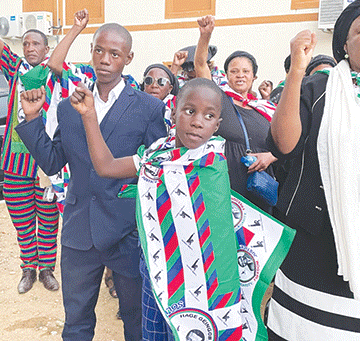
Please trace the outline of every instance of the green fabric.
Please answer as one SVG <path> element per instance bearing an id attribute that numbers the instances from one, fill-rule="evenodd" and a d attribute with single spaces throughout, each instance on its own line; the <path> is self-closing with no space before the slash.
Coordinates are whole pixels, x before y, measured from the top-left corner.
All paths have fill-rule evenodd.
<path id="1" fill-rule="evenodd" d="M 37 66 L 33 68 L 24 74 L 19 76 L 21 81 L 22 82 L 24 86 L 26 91 L 39 88 L 46 85 L 47 78 L 51 70 L 47 67 L 42 65 L 37 65 Z"/>

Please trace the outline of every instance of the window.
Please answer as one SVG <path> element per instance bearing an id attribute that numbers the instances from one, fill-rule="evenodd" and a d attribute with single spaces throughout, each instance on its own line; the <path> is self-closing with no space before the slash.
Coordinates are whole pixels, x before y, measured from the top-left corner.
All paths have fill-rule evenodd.
<path id="1" fill-rule="evenodd" d="M 199 0 L 195 1 L 191 0 L 165 0 L 165 19 L 175 18 L 198 17 L 206 15 L 215 15 L 215 0 Z"/>
<path id="2" fill-rule="evenodd" d="M 72 26 L 74 21 L 74 13 L 84 8 L 88 9 L 90 16 L 89 24 L 103 24 L 105 16 L 104 15 L 104 0 L 99 0 L 95 1 L 91 0 L 82 0 L 79 6 L 79 1 L 71 0 L 65 0 L 65 9 L 63 7 L 63 0 L 22 0 L 23 6 L 23 12 L 48 11 L 53 13 L 54 26 L 63 25 Z M 63 14 L 65 10 L 65 24 L 63 22 Z"/>
<path id="3" fill-rule="evenodd" d="M 302 9 L 315 8 L 319 8 L 319 0 L 291 0 L 291 9 L 293 10 Z"/>

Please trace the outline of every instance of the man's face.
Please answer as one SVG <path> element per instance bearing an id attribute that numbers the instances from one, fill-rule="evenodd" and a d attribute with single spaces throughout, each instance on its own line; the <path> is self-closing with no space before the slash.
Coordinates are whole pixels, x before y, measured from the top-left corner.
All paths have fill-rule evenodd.
<path id="1" fill-rule="evenodd" d="M 105 84 L 113 87 L 117 85 L 121 79 L 121 76 L 125 65 L 129 64 L 133 58 L 133 54 L 130 50 L 130 48 L 124 39 L 120 35 L 111 30 L 105 31 L 99 32 L 95 39 L 91 49 L 93 66 L 97 77 L 97 85 Z"/>
<path id="2" fill-rule="evenodd" d="M 49 51 L 49 46 L 46 46 L 44 41 L 42 37 L 39 33 L 33 32 L 28 32 L 23 38 L 23 50 L 24 56 L 27 62 L 32 66 L 36 66 L 40 64 L 45 59 L 46 55 Z"/>

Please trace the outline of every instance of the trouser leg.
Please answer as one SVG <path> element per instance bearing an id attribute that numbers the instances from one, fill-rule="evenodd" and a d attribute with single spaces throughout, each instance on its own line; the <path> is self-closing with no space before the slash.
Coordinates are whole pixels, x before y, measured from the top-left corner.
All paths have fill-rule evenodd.
<path id="1" fill-rule="evenodd" d="M 65 323 L 62 336 L 64 341 L 92 341 L 94 334 L 94 330 L 96 322 L 95 307 L 98 299 L 99 291 L 104 269 L 104 266 L 100 259 L 99 252 L 94 248 L 87 251 L 77 250 L 62 246 L 61 265 L 63 301 L 65 310 Z"/>
<path id="2" fill-rule="evenodd" d="M 38 220 L 38 228 L 37 237 L 38 253 L 39 271 L 47 267 L 54 269 L 56 261 L 57 247 L 57 236 L 58 230 L 59 212 L 57 206 L 55 202 L 48 202 L 43 200 L 44 189 L 40 188 L 37 181 L 35 185 L 35 193 L 36 209 Z"/>
<path id="3" fill-rule="evenodd" d="M 36 217 L 35 194 L 35 179 L 21 176 L 6 172 L 4 172 L 4 183 L 3 192 L 5 201 L 13 224 L 17 232 L 17 238 L 20 249 L 21 268 L 27 268 L 36 269 L 38 265 L 37 243 L 36 232 Z"/>
<path id="4" fill-rule="evenodd" d="M 120 314 L 122 319 L 124 323 L 124 333 L 126 341 L 138 341 L 142 340 L 141 323 L 142 325 L 141 297 L 142 284 L 141 277 L 139 276 L 135 278 L 129 278 L 121 275 L 113 271 L 114 282 L 119 300 L 119 304 Z"/>

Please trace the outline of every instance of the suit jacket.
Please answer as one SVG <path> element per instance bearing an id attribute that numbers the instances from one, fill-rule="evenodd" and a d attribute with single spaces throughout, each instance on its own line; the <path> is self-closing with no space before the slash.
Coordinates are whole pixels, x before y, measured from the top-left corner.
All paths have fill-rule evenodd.
<path id="1" fill-rule="evenodd" d="M 88 250 L 94 245 L 97 250 L 105 250 L 116 244 L 124 237 L 136 229 L 135 216 L 135 199 L 117 199 L 117 192 L 124 183 L 136 183 L 137 179 L 109 179 L 99 177 L 93 167 L 88 150 L 85 131 L 80 114 L 72 106 L 68 98 L 60 103 L 57 110 L 58 126 L 52 141 L 46 133 L 41 117 L 19 124 L 16 130 L 34 158 L 47 175 L 53 175 L 60 171 L 63 166 L 68 162 L 71 174 L 63 215 L 62 244 L 68 247 L 81 250 Z M 154 141 L 166 135 L 166 130 L 163 119 L 165 107 L 163 102 L 143 92 L 137 91 L 127 84 L 100 124 L 100 128 L 105 141 L 115 158 L 134 155 L 141 144 L 148 146 Z"/>

